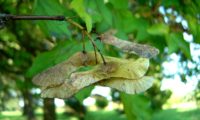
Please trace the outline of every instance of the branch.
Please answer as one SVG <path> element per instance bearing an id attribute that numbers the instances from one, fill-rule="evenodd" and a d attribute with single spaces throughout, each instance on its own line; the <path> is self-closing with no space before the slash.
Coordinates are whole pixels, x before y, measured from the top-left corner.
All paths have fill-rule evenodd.
<path id="1" fill-rule="evenodd" d="M 53 20 L 64 21 L 65 19 L 65 17 L 63 16 L 46 16 L 32 15 L 24 15 L 26 16 L 22 15 L 16 15 L 4 14 L 0 14 L 0 20 L 6 20 L 4 21 L 13 20 Z"/>
<path id="2" fill-rule="evenodd" d="M 105 66 L 106 64 L 106 62 L 104 58 L 102 52 L 101 54 L 100 48 L 99 50 L 95 43 L 93 39 L 90 34 L 86 31 L 84 27 L 70 19 L 71 18 L 66 18 L 66 21 L 73 25 L 82 31 L 83 34 L 87 35 L 92 44 L 94 48 L 95 54 L 95 56 L 97 56 L 96 53 L 96 48 L 98 52 L 101 56 L 102 60 Z M 97 58 L 96 61 L 97 63 Z"/>
<path id="3" fill-rule="evenodd" d="M 93 46 L 95 51 L 97 51 L 96 50 L 97 48 L 97 50 L 101 56 L 102 59 L 104 64 L 106 64 L 106 62 L 101 52 L 96 45 L 94 41 L 90 35 L 85 29 L 85 28 L 71 19 L 72 18 L 74 17 L 57 16 L 47 16 L 31 15 L 16 15 L 4 14 L 0 14 L 0 26 L 4 27 L 2 26 L 4 26 L 6 21 L 13 20 L 53 20 L 62 21 L 66 21 L 68 22 L 82 31 L 82 33 L 87 35 Z M 83 50 L 85 50 L 85 45 L 83 45 Z M 95 56 L 96 56 L 96 52 L 95 52 Z"/>

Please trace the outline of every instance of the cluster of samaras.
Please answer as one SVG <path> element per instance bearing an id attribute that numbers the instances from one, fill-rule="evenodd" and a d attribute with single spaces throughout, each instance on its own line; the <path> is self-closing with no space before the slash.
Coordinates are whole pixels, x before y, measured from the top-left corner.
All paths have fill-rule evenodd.
<path id="1" fill-rule="evenodd" d="M 127 41 L 121 40 L 113 36 L 110 31 L 102 35 L 101 34 L 101 39 L 104 43 L 113 45 L 119 48 L 125 52 L 132 53 L 136 54 L 143 57 L 136 60 L 134 59 L 126 59 L 104 56 L 106 64 L 104 64 L 99 54 L 97 54 L 96 57 L 94 52 L 85 52 L 87 53 L 80 52 L 76 53 L 67 60 L 54 66 L 49 68 L 41 73 L 37 75 L 33 78 L 33 82 L 37 85 L 41 87 L 42 91 L 42 97 L 47 98 L 66 98 L 70 97 L 80 90 L 88 86 L 93 85 L 98 85 L 110 87 L 129 94 L 133 94 L 143 92 L 152 86 L 153 82 L 153 78 L 149 76 L 145 76 L 146 71 L 148 70 L 149 64 L 149 58 L 150 58 L 158 54 L 158 50 L 150 46 L 137 44 L 138 43 L 134 43 Z M 77 71 L 82 67 L 86 66 L 93 66 L 91 70 L 85 71 Z"/>

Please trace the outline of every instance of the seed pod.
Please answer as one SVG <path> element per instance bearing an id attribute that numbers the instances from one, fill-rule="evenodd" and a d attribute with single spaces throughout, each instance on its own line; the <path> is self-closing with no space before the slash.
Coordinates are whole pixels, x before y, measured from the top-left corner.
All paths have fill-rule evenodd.
<path id="1" fill-rule="evenodd" d="M 78 89 L 74 88 L 73 86 L 68 83 L 69 79 L 66 79 L 64 83 L 60 85 L 52 87 L 49 87 L 42 89 L 41 96 L 43 98 L 63 98 L 61 99 L 65 98 L 68 98 L 75 94 L 77 91 L 78 93 Z"/>
<path id="2" fill-rule="evenodd" d="M 68 78 L 71 73 L 75 71 L 82 66 L 93 65 L 97 64 L 96 63 L 96 60 L 93 54 L 95 53 L 91 52 L 86 53 L 80 52 L 78 52 L 72 56 L 67 60 L 49 68 L 46 70 L 36 75 L 33 79 L 33 83 L 39 86 L 46 87 L 51 87 L 56 86 L 61 84 Z M 98 55 L 96 56 L 100 58 L 100 56 Z M 102 61 L 98 61 L 99 63 Z M 102 59 L 97 59 L 100 60 Z"/>
<path id="3" fill-rule="evenodd" d="M 143 77 L 148 69 L 149 65 L 149 59 L 144 58 L 140 58 L 136 60 L 132 59 L 124 59 L 112 57 L 104 56 L 107 64 L 103 64 L 103 60 L 99 58 L 101 57 L 98 53 L 97 56 L 98 61 L 96 66 L 96 60 L 94 52 L 90 52 L 86 53 L 78 52 L 72 56 L 67 60 L 47 69 L 47 70 L 37 75 L 33 78 L 33 82 L 38 85 L 42 88 L 42 94 L 41 92 L 42 97 L 47 98 L 67 98 L 73 95 L 77 92 L 85 87 L 95 84 L 100 85 L 111 87 L 127 93 L 134 94 L 143 91 L 147 89 L 152 85 L 152 81 L 151 77 Z M 87 65 L 94 66 L 94 68 L 90 70 L 82 72 L 75 72 L 82 66 L 89 66 Z M 131 86 L 133 87 L 131 90 Z"/>
<path id="4" fill-rule="evenodd" d="M 148 45 L 140 44 L 132 42 L 126 40 L 122 40 L 114 36 L 114 34 L 117 32 L 113 30 L 111 30 L 101 35 L 100 36 L 101 41 L 106 44 L 112 45 L 120 49 L 125 52 L 135 54 L 142 57 L 149 58 L 155 57 L 158 53 L 159 55 L 159 50 L 153 47 Z"/>
<path id="5" fill-rule="evenodd" d="M 107 59 L 109 60 L 106 65 L 102 64 L 101 64 L 97 66 L 93 69 L 88 71 L 80 72 L 76 72 L 71 74 L 70 78 L 71 82 L 70 83 L 78 89 L 80 89 L 86 86 L 88 86 L 95 83 L 105 79 L 113 78 L 132 79 L 139 79 L 144 76 L 144 75 L 148 69 L 149 65 L 149 60 L 145 58 L 140 58 L 136 60 L 131 59 L 131 60 L 122 59 L 110 57 L 106 57 L 106 61 Z"/>
<path id="6" fill-rule="evenodd" d="M 133 79 L 117 78 L 112 78 L 100 81 L 100 82 L 95 85 L 98 85 L 110 87 L 129 94 L 134 94 L 143 92 L 150 88 L 153 84 L 153 82 L 154 78 L 149 76 L 144 76 L 144 77 L 137 79 Z"/>

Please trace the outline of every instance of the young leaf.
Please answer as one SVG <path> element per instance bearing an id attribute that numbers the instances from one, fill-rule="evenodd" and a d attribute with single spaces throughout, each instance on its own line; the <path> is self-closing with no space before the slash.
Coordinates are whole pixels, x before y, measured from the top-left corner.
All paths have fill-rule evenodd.
<path id="1" fill-rule="evenodd" d="M 88 33 L 89 32 L 91 32 L 92 28 L 92 20 L 90 16 L 86 11 L 85 9 L 83 0 L 74 0 L 71 2 L 71 6 L 81 18 L 85 21 Z"/>

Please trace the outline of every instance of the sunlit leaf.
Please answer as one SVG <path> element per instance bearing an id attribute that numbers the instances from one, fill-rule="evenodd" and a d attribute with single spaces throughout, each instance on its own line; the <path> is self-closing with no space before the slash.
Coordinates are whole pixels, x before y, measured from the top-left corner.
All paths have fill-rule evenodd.
<path id="1" fill-rule="evenodd" d="M 177 39 L 178 39 L 176 34 L 172 34 L 174 33 L 170 34 L 166 36 L 166 40 L 168 47 L 168 53 L 170 54 L 174 52 L 177 52 L 178 48 L 179 50 L 178 43 Z"/>
<path id="2" fill-rule="evenodd" d="M 166 38 L 168 46 L 169 52 L 170 54 L 174 52 L 177 52 L 178 49 L 180 49 L 186 57 L 190 59 L 191 57 L 190 49 L 189 45 L 190 44 L 186 42 L 183 37 L 182 33 L 170 33 Z"/>
<path id="3" fill-rule="evenodd" d="M 139 95 L 133 95 L 127 94 L 122 92 L 121 95 L 121 99 L 124 106 L 124 109 L 127 116 L 128 120 L 151 120 L 151 112 L 149 108 L 150 103 L 150 99 L 149 101 L 146 97 Z"/>
<path id="4" fill-rule="evenodd" d="M 166 24 L 162 23 L 158 23 L 153 25 L 149 28 L 148 28 L 147 32 L 150 34 L 155 35 L 164 35 L 168 34 L 169 30 L 169 26 Z"/>
<path id="5" fill-rule="evenodd" d="M 90 16 L 86 11 L 83 1 L 84 0 L 74 0 L 71 2 L 71 6 L 81 18 L 85 21 L 88 33 L 89 32 L 91 32 L 92 28 L 92 20 Z"/>
<path id="6" fill-rule="evenodd" d="M 193 38 L 196 43 L 200 43 L 200 37 L 199 33 L 200 31 L 200 24 L 198 22 L 198 18 L 194 18 L 193 16 L 189 15 L 187 15 L 186 18 L 188 22 L 189 30 L 192 34 L 193 36 Z"/>

